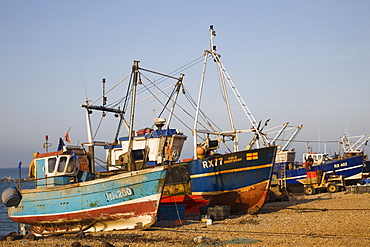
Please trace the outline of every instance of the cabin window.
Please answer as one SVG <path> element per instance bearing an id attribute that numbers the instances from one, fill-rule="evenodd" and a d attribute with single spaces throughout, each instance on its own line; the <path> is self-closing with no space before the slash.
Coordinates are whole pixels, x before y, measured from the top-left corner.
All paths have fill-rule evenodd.
<path id="1" fill-rule="evenodd" d="M 60 157 L 59 161 L 58 170 L 56 171 L 60 172 L 64 172 L 66 165 L 67 161 L 67 157 Z"/>
<path id="2" fill-rule="evenodd" d="M 75 159 L 71 158 L 68 164 L 67 169 L 67 173 L 70 173 L 74 171 L 74 167 L 76 166 L 76 162 Z"/>
<path id="3" fill-rule="evenodd" d="M 280 155 L 280 160 L 285 161 L 286 159 L 286 154 L 285 153 Z"/>
<path id="4" fill-rule="evenodd" d="M 295 153 L 289 153 L 287 159 L 288 162 L 294 162 L 295 160 Z"/>
<path id="5" fill-rule="evenodd" d="M 56 158 L 49 158 L 48 161 L 48 173 L 53 173 L 55 168 L 56 162 Z"/>

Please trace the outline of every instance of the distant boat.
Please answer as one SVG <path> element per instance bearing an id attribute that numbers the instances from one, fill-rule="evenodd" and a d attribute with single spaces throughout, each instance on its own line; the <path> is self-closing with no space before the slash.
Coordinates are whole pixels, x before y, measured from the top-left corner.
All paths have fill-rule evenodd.
<path id="1" fill-rule="evenodd" d="M 227 72 L 221 61 L 220 55 L 216 53 L 216 48 L 213 41 L 215 33 L 212 25 L 210 31 L 210 50 L 205 50 L 202 76 L 196 108 L 194 126 L 192 132 L 194 140 L 194 158 L 185 160 L 183 164 L 176 164 L 169 172 L 166 179 L 164 191 L 161 202 L 163 204 L 185 204 L 188 213 L 199 213 L 199 207 L 206 205 L 229 205 L 232 212 L 241 211 L 253 213 L 259 210 L 263 205 L 268 194 L 276 151 L 276 146 L 270 144 L 263 134 Z M 223 97 L 219 99 L 213 94 L 213 101 L 225 101 L 229 118 L 220 114 L 216 117 L 218 121 L 229 121 L 231 131 L 216 130 L 216 124 L 204 116 L 200 106 L 203 95 L 204 78 L 207 61 L 209 57 L 216 63 L 220 76 L 220 85 L 212 85 L 221 88 Z M 252 128 L 245 130 L 239 130 L 235 128 L 231 107 L 226 90 L 227 83 L 239 102 L 242 109 L 251 122 Z M 246 132 L 256 133 L 259 139 L 265 143 L 266 147 L 246 150 L 238 150 L 239 134 Z M 206 124 L 202 125 L 198 122 L 201 116 L 208 120 L 209 128 L 205 128 Z M 218 153 L 218 149 L 225 144 L 226 148 L 225 153 Z M 226 141 L 231 141 L 232 148 L 227 147 Z M 243 126 L 250 125 L 244 122 Z"/>
<path id="2" fill-rule="evenodd" d="M 16 180 L 16 179 L 9 176 L 7 177 L 5 177 L 0 181 L 5 182 L 15 182 Z"/>
<path id="3" fill-rule="evenodd" d="M 310 155 L 314 161 L 311 167 L 311 171 L 316 171 L 321 170 L 328 174 L 343 175 L 347 184 L 355 184 L 361 181 L 366 170 L 364 150 L 360 149 L 361 143 L 356 142 L 358 146 L 350 145 L 346 136 L 344 135 L 341 142 L 343 146 L 344 155 L 342 156 L 331 157 L 325 153 L 315 153 L 311 152 L 303 154 L 303 161 L 306 161 Z M 287 188 L 289 192 L 303 192 L 303 185 L 297 180 L 307 178 L 306 171 L 305 162 L 298 163 L 295 159 L 295 151 L 291 150 L 278 151 L 274 168 L 273 179 L 274 184 L 278 183 Z M 370 138 L 364 134 L 364 144 Z"/>
<path id="4" fill-rule="evenodd" d="M 16 222 L 29 225 L 34 233 L 41 235 L 87 231 L 91 232 L 130 229 L 145 229 L 155 223 L 166 175 L 168 160 L 176 160 L 181 153 L 183 141 L 187 138 L 181 132 L 175 129 L 161 129 L 165 122 L 163 118 L 156 119 L 157 130 L 149 129 L 137 135 L 134 134 L 134 124 L 137 87 L 141 84 L 139 62 L 135 61 L 132 70 L 131 80 L 126 97 L 126 103 L 131 99 L 129 122 L 124 117 L 127 106 L 115 108 L 106 106 L 105 80 L 103 80 L 103 105 L 99 106 L 94 105 L 88 101 L 83 106 L 86 110 L 88 141 L 82 146 L 68 146 L 60 139 L 59 151 L 35 154 L 31 171 L 35 178 L 36 188 L 26 190 L 11 188 L 5 191 L 2 196 L 3 203 L 7 206 L 10 219 Z M 90 115 L 93 111 L 99 111 L 103 112 L 102 118 L 108 113 L 114 113 L 119 121 L 119 127 L 114 142 L 100 142 L 93 139 Z M 95 146 L 104 146 L 107 154 L 105 163 L 107 171 L 99 172 L 95 171 Z M 122 123 L 126 126 L 129 134 L 127 139 L 116 140 Z M 178 79 L 177 87 L 181 86 L 182 74 Z"/>

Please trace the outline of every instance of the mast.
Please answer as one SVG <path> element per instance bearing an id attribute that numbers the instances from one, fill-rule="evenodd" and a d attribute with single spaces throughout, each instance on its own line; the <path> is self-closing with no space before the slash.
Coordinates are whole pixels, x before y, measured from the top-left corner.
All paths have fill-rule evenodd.
<path id="1" fill-rule="evenodd" d="M 256 135 L 253 142 L 254 144 L 258 139 L 262 140 L 264 146 L 271 146 L 267 138 L 263 133 L 245 102 L 240 94 L 231 78 L 223 64 L 220 58 L 221 56 L 216 53 L 216 47 L 214 44 L 214 37 L 217 36 L 212 24 L 210 27 L 210 50 L 204 50 L 204 59 L 201 79 L 197 104 L 193 131 L 194 141 L 194 157 L 196 160 L 197 154 L 196 150 L 197 144 L 197 133 L 200 132 L 197 128 L 198 121 L 200 112 L 200 108 L 201 100 L 204 84 L 208 55 L 210 55 L 217 64 L 219 76 L 222 80 L 220 81 L 223 95 L 227 109 L 231 131 L 233 133 L 234 151 L 238 151 L 238 132 L 235 128 L 229 100 L 227 92 L 226 81 L 228 85 L 229 85 L 235 96 L 252 125 L 252 128 Z M 258 141 L 257 144 L 258 147 Z"/>
<path id="2" fill-rule="evenodd" d="M 265 147 L 266 146 L 270 146 L 270 144 L 266 137 L 259 129 L 256 121 L 244 100 L 235 85 L 223 64 L 220 58 L 220 54 L 215 53 L 215 46 L 212 46 L 212 49 L 209 51 L 205 51 L 211 55 L 217 64 L 219 68 L 221 73 L 228 83 L 239 103 L 250 121 L 258 136 L 262 141 Z M 216 36 L 212 25 L 210 28 L 212 42 L 211 40 L 211 45 L 213 45 L 213 37 Z"/>
<path id="3" fill-rule="evenodd" d="M 129 158 L 129 165 L 128 170 L 130 171 L 134 170 L 133 163 L 134 162 L 133 157 L 132 151 L 133 149 L 134 127 L 135 103 L 136 105 L 136 95 L 138 79 L 138 75 L 139 71 L 138 72 L 139 66 L 139 61 L 135 60 L 132 68 L 133 78 L 133 88 L 132 93 L 131 110 L 130 114 L 129 133 L 128 132 L 129 142 L 128 150 Z"/>
<path id="4" fill-rule="evenodd" d="M 229 121 L 230 126 L 233 133 L 236 133 L 230 104 L 226 86 L 225 79 L 225 78 L 219 68 L 219 77 L 221 78 L 221 82 L 223 93 L 223 95 L 226 105 Z M 213 40 L 216 35 L 216 31 L 213 30 L 213 25 L 210 26 L 210 31 L 211 37 L 210 35 L 211 40 L 210 45 L 211 45 L 209 53 L 211 53 L 214 58 L 216 58 L 215 61 L 218 65 L 218 61 L 220 57 L 216 52 L 215 54 L 216 50 L 217 50 Z M 238 137 L 239 136 L 235 135 L 234 140 L 234 152 L 238 151 Z"/>
<path id="5" fill-rule="evenodd" d="M 194 159 L 197 159 L 197 155 L 196 151 L 197 145 L 197 125 L 199 116 L 201 99 L 202 95 L 203 88 L 205 75 L 205 72 L 207 64 L 207 53 L 208 52 L 204 53 L 204 59 L 202 73 L 201 80 L 198 97 L 196 111 L 194 123 L 193 133 L 194 139 L 193 137 L 194 151 L 193 149 L 194 155 Z M 212 40 L 211 43 L 212 45 Z"/>
<path id="6" fill-rule="evenodd" d="M 86 107 L 86 125 L 87 129 L 88 141 L 88 152 L 90 159 L 90 165 L 89 169 L 92 173 L 95 169 L 93 168 L 95 167 L 94 160 L 94 154 L 95 156 L 94 149 L 94 144 L 92 131 L 90 113 L 89 108 Z M 88 100 L 86 100 L 86 106 L 88 105 Z"/>
<path id="7" fill-rule="evenodd" d="M 48 148 L 53 144 L 49 143 L 49 138 L 47 134 L 45 137 L 45 143 L 42 143 L 42 147 L 45 149 L 45 153 L 48 153 L 49 152 Z"/>
<path id="8" fill-rule="evenodd" d="M 179 76 L 178 81 L 176 87 L 176 94 L 174 98 L 173 102 L 168 119 L 166 126 L 166 129 L 168 129 L 172 118 L 175 106 L 177 101 L 178 95 L 180 91 L 182 84 L 182 82 L 184 74 L 180 74 L 180 78 Z"/>

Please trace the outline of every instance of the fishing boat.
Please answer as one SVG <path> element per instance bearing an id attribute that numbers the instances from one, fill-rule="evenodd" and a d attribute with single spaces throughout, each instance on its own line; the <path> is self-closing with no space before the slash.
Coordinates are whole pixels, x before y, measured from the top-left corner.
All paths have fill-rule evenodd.
<path id="1" fill-rule="evenodd" d="M 276 152 L 276 146 L 270 144 L 267 139 L 262 133 L 260 128 L 224 67 L 214 45 L 215 30 L 210 26 L 210 49 L 205 51 L 204 55 L 203 68 L 194 121 L 194 126 L 192 130 L 194 156 L 172 167 L 167 177 L 161 204 L 186 204 L 188 211 L 199 212 L 199 207 L 205 205 L 223 205 L 230 206 L 231 212 L 243 212 L 254 213 L 262 207 L 266 199 L 270 184 Z M 226 114 L 229 118 L 217 115 L 217 119 L 229 121 L 231 130 L 222 130 L 205 115 L 201 105 L 207 61 L 210 57 L 217 65 L 220 77 L 219 81 L 222 92 L 222 98 L 226 104 Z M 227 85 L 229 85 L 245 114 L 253 127 L 246 129 L 236 129 L 232 115 L 231 105 L 226 91 Z M 263 141 L 265 147 L 249 148 L 239 149 L 239 135 L 245 133 L 255 133 L 259 140 Z M 206 119 L 205 124 L 199 120 Z"/>
<path id="2" fill-rule="evenodd" d="M 363 175 L 366 168 L 365 164 L 366 156 L 364 155 L 364 151 L 361 147 L 370 137 L 364 134 L 357 142 L 350 144 L 348 136 L 344 135 L 341 138 L 342 149 L 343 155 L 330 156 L 324 152 L 309 152 L 303 153 L 302 158 L 303 162 L 297 162 L 295 156 L 296 152 L 293 150 L 285 150 L 279 151 L 276 158 L 276 162 L 274 167 L 273 180 L 274 184 L 279 184 L 284 187 L 290 192 L 303 192 L 303 185 L 298 180 L 307 178 L 307 174 L 321 170 L 327 174 L 339 175 L 343 176 L 347 185 L 356 184 L 363 179 Z M 306 165 L 306 161 L 310 156 L 313 160 L 313 164 L 308 167 Z"/>
<path id="3" fill-rule="evenodd" d="M 139 67 L 139 61 L 135 61 L 131 72 L 126 78 L 131 77 L 123 107 L 118 106 L 122 101 L 112 106 L 107 106 L 107 95 L 111 90 L 105 91 L 105 79 L 103 79 L 103 95 L 97 100 L 93 102 L 87 100 L 83 107 L 86 113 L 88 141 L 80 146 L 65 145 L 63 139 L 59 140 L 58 151 L 48 152 L 48 142 L 45 143 L 46 153 L 35 153 L 30 169 L 30 174 L 35 179 L 36 189 L 21 190 L 21 186 L 5 190 L 2 195 L 2 200 L 8 208 L 8 214 L 11 220 L 29 226 L 34 233 L 41 235 L 79 232 L 84 231 L 90 232 L 132 229 L 146 229 L 155 223 L 165 180 L 169 161 L 176 160 L 181 153 L 183 141 L 187 138 L 178 130 L 169 128 L 167 123 L 166 129 L 161 129 L 167 121 L 163 118 L 156 118 L 157 129 L 148 128 L 146 131 L 135 134 L 134 125 L 137 90 L 142 84 L 140 71 L 145 70 Z M 92 129 L 91 114 L 94 110 L 102 112 L 102 119 L 109 113 L 113 113 L 119 120 L 118 128 L 112 142 L 103 142 L 95 140 Z M 106 151 L 106 161 L 98 161 L 104 163 L 105 171 L 97 172 L 94 166 L 98 163 L 95 148 L 99 146 L 104 147 Z M 121 140 L 117 140 L 122 125 L 126 126 L 128 137 Z M 175 82 L 177 90 L 181 87 L 183 74 Z M 103 99 L 102 105 L 94 105 L 99 99 Z M 127 122 L 125 116 L 126 110 L 129 117 Z"/>

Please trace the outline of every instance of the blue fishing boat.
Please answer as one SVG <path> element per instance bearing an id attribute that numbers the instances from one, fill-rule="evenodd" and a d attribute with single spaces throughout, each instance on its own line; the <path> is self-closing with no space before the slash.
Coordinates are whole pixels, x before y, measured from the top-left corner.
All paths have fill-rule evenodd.
<path id="1" fill-rule="evenodd" d="M 265 202 L 269 188 L 275 156 L 276 146 L 264 148 L 234 152 L 227 154 L 216 154 L 211 157 L 206 157 L 188 162 L 191 181 L 192 195 L 199 195 L 210 198 L 209 205 L 229 205 L 232 212 L 243 211 L 250 213 L 256 212 L 262 207 Z"/>
<path id="2" fill-rule="evenodd" d="M 355 184 L 362 180 L 365 164 L 365 157 L 362 150 L 347 150 L 343 156 L 330 157 L 327 153 L 303 153 L 303 160 L 306 161 L 310 157 L 314 160 L 312 165 L 308 167 L 306 166 L 306 162 L 297 162 L 295 159 L 295 151 L 291 150 L 287 150 L 285 151 L 279 151 L 277 155 L 276 162 L 274 166 L 273 181 L 275 184 L 279 184 L 284 187 L 290 192 L 303 192 L 303 185 L 298 180 L 307 178 L 307 172 L 316 171 L 321 170 L 327 174 L 340 175 L 344 177 L 347 184 Z"/>
<path id="3" fill-rule="evenodd" d="M 266 199 L 270 184 L 276 151 L 276 146 L 270 144 L 262 132 L 236 87 L 221 61 L 221 56 L 217 53 L 214 44 L 215 31 L 211 25 L 210 30 L 210 49 L 204 52 L 203 70 L 194 120 L 194 128 L 192 128 L 194 157 L 187 159 L 182 163 L 176 165 L 168 172 L 161 204 L 185 204 L 188 213 L 199 213 L 199 207 L 206 205 L 229 205 L 232 212 L 242 212 L 254 213 L 262 207 Z M 221 91 L 221 97 L 225 104 L 225 109 L 217 108 L 217 114 L 216 118 L 218 122 L 230 122 L 230 130 L 223 130 L 206 115 L 205 107 L 201 107 L 206 66 L 209 58 L 216 63 L 219 74 L 219 87 Z M 232 90 L 246 116 L 250 121 L 252 128 L 246 129 L 237 129 L 232 114 L 231 106 L 226 88 Z M 239 150 L 239 140 L 246 133 L 254 134 L 263 142 L 266 147 L 258 148 L 247 147 Z M 221 114 L 221 110 L 225 110 L 226 116 Z M 245 121 L 240 122 L 245 126 Z"/>
<path id="4" fill-rule="evenodd" d="M 270 144 L 252 115 L 221 62 L 220 55 L 216 53 L 216 47 L 212 45 L 215 32 L 212 26 L 210 32 L 211 48 L 204 53 L 203 69 L 199 92 L 198 101 L 193 100 L 186 89 L 184 93 L 196 110 L 195 114 L 190 114 L 194 123 L 194 127 L 189 129 L 193 136 L 193 157 L 181 160 L 179 159 L 183 143 L 187 138 L 181 131 L 169 128 L 167 123 L 163 130 L 156 120 L 156 130 L 145 134 L 143 139 L 139 136 L 134 138 L 133 145 L 141 146 L 143 142 L 148 142 L 151 152 L 146 162 L 156 164 L 160 158 L 170 163 L 161 200 L 161 205 L 186 205 L 186 213 L 199 214 L 199 207 L 207 205 L 229 205 L 232 211 L 242 211 L 250 213 L 256 212 L 263 206 L 268 194 L 276 151 L 276 146 Z M 200 110 L 206 65 L 209 58 L 215 61 L 220 71 L 222 96 L 226 103 L 226 114 L 229 118 L 231 129 L 225 131 L 218 127 L 205 115 L 205 111 Z M 228 99 L 226 89 L 227 82 L 233 91 L 241 107 L 253 127 L 248 129 L 237 129 L 231 114 L 231 105 Z M 123 154 L 127 151 L 127 137 L 121 137 L 118 144 L 114 146 L 106 146 L 107 154 L 111 164 L 111 168 L 118 167 L 125 158 Z M 256 136 L 263 142 L 265 147 L 253 148 L 248 146 L 240 150 L 238 143 L 241 136 L 248 133 Z M 158 156 L 158 150 L 165 150 L 165 152 Z M 221 120 L 221 113 L 215 117 Z M 140 131 L 141 134 L 146 133 L 145 129 Z M 245 121 L 240 123 L 245 127 Z M 222 110 L 217 108 L 218 113 Z M 245 140 L 250 140 L 247 136 Z"/>
<path id="5" fill-rule="evenodd" d="M 162 118 L 156 118 L 157 130 L 149 129 L 136 135 L 134 129 L 134 122 L 137 88 L 141 83 L 139 62 L 135 60 L 132 70 L 125 103 L 131 101 L 131 105 L 126 104 L 122 107 L 107 107 L 107 98 L 105 88 L 105 79 L 103 79 L 103 105 L 97 106 L 87 100 L 85 105 L 81 105 L 86 111 L 88 142 L 79 146 L 65 145 L 61 138 L 57 152 L 48 152 L 48 141 L 45 145 L 46 153 L 35 153 L 34 158 L 30 166 L 30 176 L 35 179 L 36 189 L 21 190 L 21 186 L 7 189 L 2 195 L 2 200 L 8 208 L 8 216 L 15 222 L 28 225 L 33 232 L 40 235 L 67 233 L 86 231 L 92 232 L 131 229 L 145 229 L 155 223 L 168 166 L 169 161 L 177 160 L 181 152 L 183 142 L 187 138 L 179 130 L 167 128 L 161 129 L 166 121 Z M 101 111 L 104 118 L 107 113 L 113 113 L 119 120 L 119 126 L 113 142 L 102 142 L 94 140 L 90 116 L 93 111 Z M 106 152 L 105 171 L 99 172 L 95 170 L 96 161 L 95 150 L 97 146 L 105 146 Z M 122 123 L 126 126 L 128 133 L 128 138 L 121 140 L 117 139 Z M 177 79 L 176 88 L 181 87 L 182 75 Z M 125 118 L 125 111 L 129 109 L 129 122 Z M 69 141 L 68 131 L 65 140 Z"/>

